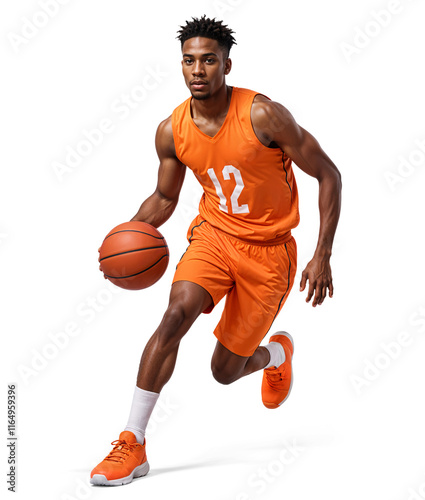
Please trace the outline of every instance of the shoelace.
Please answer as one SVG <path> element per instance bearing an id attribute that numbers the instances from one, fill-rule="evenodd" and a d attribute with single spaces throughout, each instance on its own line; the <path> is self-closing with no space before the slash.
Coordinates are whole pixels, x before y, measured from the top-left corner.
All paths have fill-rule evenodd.
<path id="1" fill-rule="evenodd" d="M 123 462 L 136 447 L 142 446 L 138 443 L 128 443 L 124 440 L 116 440 L 110 443 L 115 446 L 113 449 L 105 459 L 106 460 L 117 462 Z"/>
<path id="2" fill-rule="evenodd" d="M 285 370 L 280 371 L 278 370 L 280 369 L 276 368 L 272 370 L 265 370 L 265 373 L 267 381 L 270 387 L 274 389 L 279 389 L 283 380 L 283 376 L 285 372 Z"/>

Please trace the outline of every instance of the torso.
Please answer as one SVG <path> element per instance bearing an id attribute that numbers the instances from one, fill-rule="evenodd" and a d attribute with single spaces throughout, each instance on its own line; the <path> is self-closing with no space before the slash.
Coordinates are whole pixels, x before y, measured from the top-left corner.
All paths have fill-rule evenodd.
<path id="1" fill-rule="evenodd" d="M 232 93 L 232 97 L 226 113 L 209 123 L 197 116 L 192 117 L 191 108 L 191 98 L 174 110 L 172 117 L 173 135 L 177 158 L 192 170 L 203 187 L 204 193 L 200 205 L 200 214 L 214 226 L 234 236 L 255 241 L 273 241 L 286 234 L 289 230 L 297 225 L 299 220 L 297 188 L 291 165 L 291 161 L 280 148 L 274 148 L 266 134 L 255 125 L 257 111 L 261 117 L 261 106 L 255 106 L 268 99 L 252 91 L 234 87 Z"/>

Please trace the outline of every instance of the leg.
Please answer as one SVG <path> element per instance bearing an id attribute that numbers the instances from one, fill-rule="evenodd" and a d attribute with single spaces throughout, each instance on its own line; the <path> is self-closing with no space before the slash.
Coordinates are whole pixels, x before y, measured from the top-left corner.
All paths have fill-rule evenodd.
<path id="1" fill-rule="evenodd" d="M 210 295 L 203 287 L 188 281 L 178 281 L 173 284 L 170 295 L 169 305 L 159 326 L 148 342 L 145 348 L 141 358 L 137 380 L 137 387 L 147 391 L 159 393 L 173 373 L 180 341 L 196 319 L 213 302 Z"/>
<path id="2" fill-rule="evenodd" d="M 211 361 L 211 367 L 214 378 L 220 383 L 225 384 L 229 384 L 244 376 L 264 368 L 270 362 L 270 352 L 264 347 L 259 346 L 250 357 L 243 357 L 233 353 L 218 341 Z"/>
<path id="3" fill-rule="evenodd" d="M 142 355 L 135 393 L 128 423 L 124 431 L 120 433 L 118 440 L 113 442 L 114 447 L 110 454 L 91 471 L 91 483 L 98 485 L 116 485 L 129 483 L 136 477 L 147 475 L 149 468 L 145 448 L 146 443 L 144 437 L 146 426 L 160 391 L 173 373 L 180 341 L 198 316 L 213 302 L 210 295 L 203 287 L 188 281 L 178 281 L 173 284 L 170 295 L 169 305 L 159 326 L 149 341 Z"/>
<path id="4" fill-rule="evenodd" d="M 288 398 L 292 385 L 292 366 L 293 344 L 292 337 L 286 332 L 279 332 L 270 338 L 271 342 L 268 346 L 278 346 L 278 349 L 274 348 L 270 351 L 265 347 L 258 347 L 251 357 L 243 357 L 235 354 L 230 351 L 218 341 L 212 359 L 212 370 L 214 378 L 219 382 L 223 384 L 229 384 L 244 376 L 266 367 L 263 374 L 262 391 L 263 402 L 266 407 L 271 409 L 279 407 Z M 269 363 L 276 363 L 276 366 L 272 366 L 268 367 Z M 280 359 L 277 363 L 275 359 Z"/>
<path id="5" fill-rule="evenodd" d="M 222 277 L 226 290 L 219 292 L 214 284 L 217 279 L 217 267 L 212 264 L 205 266 L 210 260 L 204 257 L 196 258 L 197 248 L 207 247 L 202 238 L 191 242 L 190 246 L 179 263 L 171 290 L 168 307 L 159 326 L 148 342 L 142 355 L 131 410 L 126 428 L 119 436 L 112 451 L 91 473 L 91 484 L 111 485 L 124 484 L 132 481 L 134 477 L 140 477 L 148 473 L 149 467 L 146 456 L 145 430 L 151 414 L 160 392 L 173 373 L 180 341 L 200 314 L 204 311 L 213 307 L 226 292 L 231 284 L 229 278 Z M 189 232 L 193 236 L 194 228 L 198 234 L 202 225 L 197 223 Z M 217 249 L 210 252 L 213 256 L 221 254 Z M 214 279 L 209 280 L 206 276 L 210 276 Z"/>
<path id="6" fill-rule="evenodd" d="M 212 373 L 218 382 L 228 384 L 258 370 L 274 365 L 280 366 L 284 362 L 286 357 L 283 346 L 278 346 L 273 342 L 265 347 L 259 346 L 286 300 L 294 280 L 296 267 L 296 252 L 295 241 L 292 239 L 286 243 L 270 247 L 263 247 L 239 243 L 233 244 L 238 251 L 236 283 L 227 295 L 226 302 L 221 319 L 214 332 L 218 341 L 212 360 Z"/>

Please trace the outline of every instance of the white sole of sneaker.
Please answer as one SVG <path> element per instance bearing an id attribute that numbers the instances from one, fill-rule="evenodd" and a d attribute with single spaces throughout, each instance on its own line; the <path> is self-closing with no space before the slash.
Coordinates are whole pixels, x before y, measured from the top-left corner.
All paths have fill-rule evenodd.
<path id="1" fill-rule="evenodd" d="M 150 469 L 148 462 L 147 461 L 134 469 L 131 474 L 126 477 L 121 478 L 113 480 L 108 480 L 104 475 L 96 474 L 90 479 L 90 483 L 94 485 L 105 486 L 115 486 L 124 485 L 129 483 L 133 481 L 133 479 L 147 475 Z"/>

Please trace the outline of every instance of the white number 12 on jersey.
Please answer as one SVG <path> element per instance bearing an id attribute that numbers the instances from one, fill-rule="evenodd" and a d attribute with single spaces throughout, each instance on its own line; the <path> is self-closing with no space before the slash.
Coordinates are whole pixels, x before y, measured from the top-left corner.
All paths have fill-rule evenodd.
<path id="1" fill-rule="evenodd" d="M 223 169 L 222 173 L 225 180 L 230 180 L 230 174 L 232 173 L 236 181 L 236 185 L 230 198 L 232 210 L 233 214 L 249 213 L 249 209 L 247 204 L 239 205 L 238 199 L 244 187 L 244 185 L 240 171 L 235 167 L 231 165 L 226 165 Z M 220 200 L 219 207 L 222 211 L 228 213 L 227 200 L 223 193 L 222 188 L 216 175 L 213 168 L 209 168 L 207 172 L 215 187 L 218 196 Z"/>

